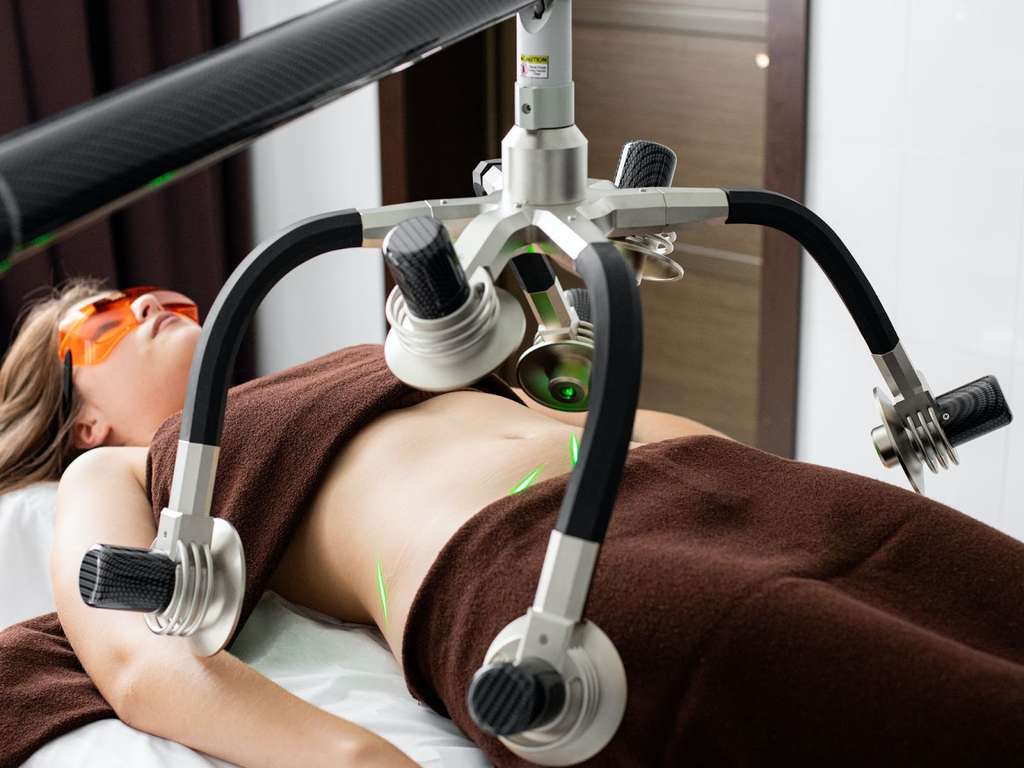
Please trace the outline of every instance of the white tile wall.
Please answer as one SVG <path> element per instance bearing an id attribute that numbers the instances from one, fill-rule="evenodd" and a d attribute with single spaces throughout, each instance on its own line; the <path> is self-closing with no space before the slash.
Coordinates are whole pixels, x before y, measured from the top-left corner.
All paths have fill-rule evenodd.
<path id="1" fill-rule="evenodd" d="M 807 203 L 839 232 L 875 287 L 911 357 L 939 394 L 985 374 L 995 374 L 1020 419 L 1009 427 L 960 447 L 961 467 L 925 478 L 929 495 L 1020 538 L 1024 538 L 1024 43 L 1024 3 L 988 0 L 815 0 L 810 21 Z M 883 384 L 865 346 L 830 285 L 808 258 L 805 263 L 800 360 L 797 453 L 801 459 L 843 468 L 907 486 L 900 470 L 883 470 L 867 436 L 878 419 L 870 389 Z"/>

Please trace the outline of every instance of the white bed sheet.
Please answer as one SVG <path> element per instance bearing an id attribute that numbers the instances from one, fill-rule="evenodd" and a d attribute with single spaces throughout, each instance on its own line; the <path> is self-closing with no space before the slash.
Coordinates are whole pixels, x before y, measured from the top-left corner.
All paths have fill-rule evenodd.
<path id="1" fill-rule="evenodd" d="M 479 768 L 491 765 L 480 750 L 449 720 L 441 717 L 409 695 L 398 664 L 377 629 L 341 622 L 292 603 L 273 592 L 266 592 L 234 643 L 231 652 L 291 692 L 332 713 L 375 732 L 398 747 L 419 764 L 433 768 Z M 111 719 L 89 724 L 51 742 L 33 755 L 24 768 L 101 768 L 149 766 L 156 768 L 225 768 L 231 764 L 127 726 L 119 720 Z"/>
<path id="2" fill-rule="evenodd" d="M 399 665 L 377 629 L 343 622 L 298 605 L 268 590 L 261 599 L 229 651 L 299 697 L 383 736 L 421 765 L 430 767 L 477 768 L 491 765 L 481 751 L 450 722 L 415 700 L 408 692 Z M 0 497 L 0 627 L 54 610 L 48 575 L 56 484 L 47 483 Z M 27 768 L 113 768 L 147 766 L 154 768 L 225 768 L 231 764 L 132 728 L 113 718 L 86 725 L 43 746 L 23 765 Z"/>
<path id="3" fill-rule="evenodd" d="M 49 575 L 49 556 L 52 542 L 57 482 L 36 483 L 24 489 L 0 495 L 0 628 L 53 611 L 54 604 Z"/>

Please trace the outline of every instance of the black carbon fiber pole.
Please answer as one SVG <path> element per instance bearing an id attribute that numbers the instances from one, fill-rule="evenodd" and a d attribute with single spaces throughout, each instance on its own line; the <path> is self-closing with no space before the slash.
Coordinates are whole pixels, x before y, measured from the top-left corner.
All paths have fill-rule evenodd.
<path id="1" fill-rule="evenodd" d="M 62 236 L 187 173 L 238 150 L 262 134 L 401 67 L 421 59 L 534 4 L 534 0 L 342 0 L 96 99 L 0 140 L 0 273 Z"/>

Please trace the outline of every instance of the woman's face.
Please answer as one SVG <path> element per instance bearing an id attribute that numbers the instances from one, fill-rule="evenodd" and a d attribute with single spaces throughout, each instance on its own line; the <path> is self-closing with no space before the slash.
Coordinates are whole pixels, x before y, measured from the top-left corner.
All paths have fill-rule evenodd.
<path id="1" fill-rule="evenodd" d="M 75 366 L 73 370 L 74 397 L 81 403 L 74 429 L 76 446 L 83 449 L 106 445 L 126 445 L 147 446 L 160 423 L 183 407 L 192 357 L 201 331 L 200 326 L 188 318 L 166 311 L 159 299 L 166 292 L 157 291 L 139 296 L 130 306 L 140 324 L 120 340 L 105 359 L 96 364 Z M 71 309 L 69 313 L 81 306 L 109 294 L 105 293 L 93 297 Z"/>

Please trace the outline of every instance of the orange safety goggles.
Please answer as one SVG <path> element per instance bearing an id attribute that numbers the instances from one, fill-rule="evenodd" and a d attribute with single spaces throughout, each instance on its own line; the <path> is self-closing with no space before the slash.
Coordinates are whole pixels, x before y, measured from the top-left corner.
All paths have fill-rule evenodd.
<path id="1" fill-rule="evenodd" d="M 133 302 L 141 296 L 151 293 L 163 312 L 171 312 L 198 323 L 198 309 L 195 303 L 180 293 L 147 286 L 141 286 L 111 293 L 89 303 L 77 307 L 67 315 L 58 328 L 59 358 L 66 363 L 70 354 L 70 363 L 77 366 L 97 364 L 106 359 L 120 341 L 141 324 L 132 308 Z"/>
<path id="2" fill-rule="evenodd" d="M 141 325 L 132 308 L 132 303 L 141 296 L 151 293 L 163 312 L 171 312 L 198 323 L 198 309 L 194 302 L 179 293 L 146 286 L 141 286 L 110 293 L 94 301 L 74 308 L 61 323 L 58 329 L 58 346 L 59 358 L 63 364 L 61 413 L 62 419 L 70 415 L 73 395 L 72 378 L 72 365 L 93 365 L 101 362 L 109 356 L 118 343 L 133 330 Z"/>

